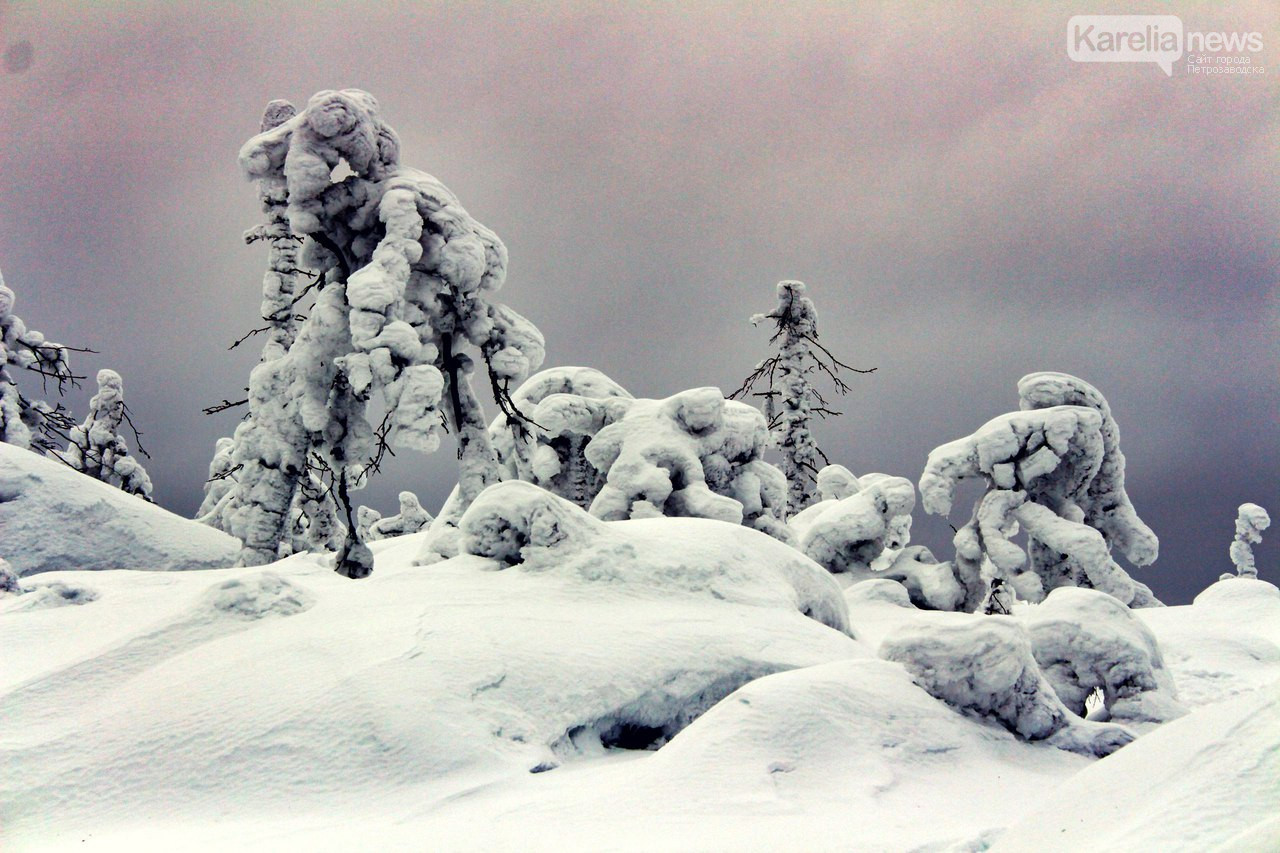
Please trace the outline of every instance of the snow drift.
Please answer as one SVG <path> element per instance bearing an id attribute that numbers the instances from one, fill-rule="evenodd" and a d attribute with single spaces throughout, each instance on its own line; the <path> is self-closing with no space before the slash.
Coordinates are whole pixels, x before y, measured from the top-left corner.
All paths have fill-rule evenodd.
<path id="1" fill-rule="evenodd" d="M 56 570 L 96 570 L 126 568 L 176 571 L 231 566 L 240 547 L 235 539 L 210 527 L 182 518 L 130 494 L 72 470 L 58 462 L 10 444 L 0 443 L 0 554 L 20 576 Z"/>

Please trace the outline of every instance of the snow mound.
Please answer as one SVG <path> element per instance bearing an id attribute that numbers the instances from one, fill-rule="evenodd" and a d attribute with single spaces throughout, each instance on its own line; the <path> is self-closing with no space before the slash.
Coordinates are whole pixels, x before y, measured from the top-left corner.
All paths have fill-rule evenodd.
<path id="1" fill-rule="evenodd" d="M 20 595 L 7 597 L 0 604 L 0 613 L 18 612 L 86 604 L 97 600 L 99 596 L 95 590 L 89 587 L 57 581 L 22 585 Z"/>
<path id="2" fill-rule="evenodd" d="M 291 616 L 305 611 L 314 605 L 315 600 L 313 595 L 289 580 L 274 572 L 262 572 L 255 575 L 229 579 L 209 589 L 202 602 L 202 606 L 215 613 L 226 614 L 238 619 L 255 620 L 270 616 Z"/>
<path id="3" fill-rule="evenodd" d="M 604 523 L 569 501 L 527 482 L 509 481 L 485 489 L 460 520 L 463 553 L 496 560 L 500 567 L 518 566 L 529 572 L 548 572 L 596 583 L 632 585 L 650 592 L 689 593 L 734 603 L 791 608 L 841 632 L 851 633 L 846 604 L 839 585 L 823 569 L 793 549 L 764 534 L 732 524 L 704 519 L 659 519 Z"/>
<path id="4" fill-rule="evenodd" d="M 1088 722 L 1068 711 L 1041 672 L 1032 653 L 1031 641 L 1026 629 L 1010 616 L 958 616 L 954 619 L 905 624 L 888 636 L 880 646 L 880 657 L 903 664 L 916 682 L 932 695 L 968 715 L 992 720 L 1028 741 L 1046 740 L 1064 749 L 1099 756 L 1107 755 L 1133 740 L 1134 735 L 1120 726 Z"/>
<path id="5" fill-rule="evenodd" d="M 1160 650 L 1152 631 L 1127 608 L 1109 595 L 1093 590 L 1064 587 L 1052 591 L 1042 604 L 1018 609 L 1029 630 L 1035 659 L 1057 695 L 1072 712 L 1084 717 L 1087 697 L 1096 689 L 1103 691 L 1104 706 L 1112 719 L 1141 723 L 1168 721 L 1187 713 L 1179 702 L 1172 677 L 1165 668 Z"/>
<path id="6" fill-rule="evenodd" d="M 1280 592 L 1275 585 L 1264 581 L 1233 576 L 1215 583 L 1200 594 L 1191 606 L 1140 610 L 1134 612 L 1157 636 L 1166 666 L 1173 676 L 1182 704 L 1193 708 L 1266 686 L 1280 676 Z"/>
<path id="7" fill-rule="evenodd" d="M 1069 782 L 1070 795 L 1051 797 L 999 837 L 993 851 L 1155 850 L 1168 851 L 1230 850 L 1235 851 L 1275 850 L 1280 846 L 1280 823 L 1275 819 L 1276 780 L 1280 778 L 1280 682 L 1265 689 L 1196 711 L 1149 734 L 1122 751 L 1083 770 Z"/>
<path id="8" fill-rule="evenodd" d="M 0 443 L 0 553 L 20 576 L 56 570 L 98 570 L 122 568 L 157 570 L 184 570 L 228 566 L 234 562 L 239 549 L 238 541 L 222 532 L 175 515 L 155 505 L 72 470 L 53 460 L 9 444 Z"/>
<path id="9" fill-rule="evenodd" d="M 446 837 L 465 837 L 476 849 L 741 850 L 897 850 L 950 843 L 1006 825 L 1010 815 L 1035 806 L 1045 791 L 1088 764 L 1086 758 L 1055 749 L 1025 744 L 1004 730 L 957 715 L 914 685 L 899 665 L 859 658 L 761 677 L 732 693 L 652 755 L 634 761 L 583 768 L 578 775 L 547 773 L 518 803 L 486 791 L 433 815 L 433 825 Z"/>

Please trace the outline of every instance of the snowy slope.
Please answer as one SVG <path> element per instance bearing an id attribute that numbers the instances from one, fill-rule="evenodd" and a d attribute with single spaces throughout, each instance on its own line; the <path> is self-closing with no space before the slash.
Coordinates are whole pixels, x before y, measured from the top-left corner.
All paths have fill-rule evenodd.
<path id="1" fill-rule="evenodd" d="M 1072 851 L 1081 849 L 1187 851 L 1220 850 L 1259 851 L 1280 849 L 1280 685 L 1274 682 L 1267 688 L 1212 705 L 1171 723 L 1079 774 L 1072 782 L 1070 798 L 1057 798 L 1032 812 L 1001 837 L 994 851 Z"/>
<path id="2" fill-rule="evenodd" d="M 240 543 L 228 535 L 175 515 L 155 505 L 72 470 L 58 462 L 7 443 L 0 443 L 0 554 L 20 576 L 58 570 L 95 570 L 125 568 L 160 570 L 179 570 L 222 567 L 234 564 Z"/>
<path id="3" fill-rule="evenodd" d="M 1265 849 L 1273 840 L 1280 666 L 1280 592 L 1264 581 L 1223 581 L 1191 605 L 1140 612 L 1161 642 L 1178 689 L 1195 711 L 1099 761 L 1043 744 L 1026 744 L 989 721 L 963 716 L 918 688 L 900 665 L 872 658 L 881 638 L 905 626 L 984 619 L 979 615 L 921 613 L 885 580 L 862 583 L 843 592 L 820 568 L 757 531 L 704 519 L 610 522 L 563 561 L 538 559 L 500 570 L 498 561 L 465 555 L 427 567 L 411 566 L 425 533 L 376 542 L 377 568 L 369 580 L 348 581 L 308 554 L 258 568 L 181 572 L 56 572 L 25 580 L 81 593 L 0 598 L 0 842 L 4 850 L 93 849 L 837 850 L 1051 849 L 1060 837 L 1070 850 L 1201 849 L 1236 838 L 1234 850 Z M 843 624 L 845 604 L 857 640 L 803 613 Z"/>
<path id="4" fill-rule="evenodd" d="M 382 542 L 374 577 L 352 582 L 305 555 L 264 568 L 159 574 L 129 572 L 61 573 L 46 578 L 96 592 L 96 598 L 78 606 L 26 610 L 22 596 L 0 601 L 0 648 L 20 663 L 0 672 L 0 816 L 8 851 L 58 839 L 73 843 L 165 817 L 191 826 L 229 810 L 241 817 L 281 822 L 305 814 L 322 826 L 348 805 L 442 800 L 485 782 L 518 777 L 603 754 L 605 743 L 645 743 L 673 733 L 738 686 L 765 674 L 866 654 L 851 637 L 802 614 L 796 588 L 823 589 L 821 608 L 845 621 L 841 591 L 823 569 L 799 557 L 785 573 L 759 554 L 786 547 L 757 532 L 719 522 L 685 519 L 653 533 L 653 522 L 622 522 L 599 571 L 521 570 L 467 555 L 423 569 L 410 566 L 420 535 Z M 716 587 L 726 578 L 737 579 L 742 593 Z"/>

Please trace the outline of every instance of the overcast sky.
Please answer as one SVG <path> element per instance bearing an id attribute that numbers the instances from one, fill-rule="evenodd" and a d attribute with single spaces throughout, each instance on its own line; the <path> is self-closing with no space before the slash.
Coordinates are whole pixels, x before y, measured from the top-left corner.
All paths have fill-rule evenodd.
<path id="1" fill-rule="evenodd" d="M 1255 500 L 1280 516 L 1280 239 L 1280 6 L 1274 3 L 1168 4 L 1189 29 L 1262 32 L 1264 75 L 1207 77 L 1145 64 L 1075 64 L 1066 57 L 1066 19 L 1077 12 L 1143 12 L 1131 5 L 717 4 L 400 3 L 330 4 L 64 3 L 0 3 L 0 265 L 26 322 L 56 340 L 100 350 L 75 362 L 80 372 L 117 368 L 153 459 L 148 464 L 160 504 L 188 516 L 196 509 L 215 439 L 235 428 L 235 414 L 202 417 L 201 407 L 242 391 L 258 348 L 225 349 L 256 322 L 265 247 L 243 245 L 240 233 L 260 220 L 255 188 L 239 176 L 234 157 L 272 97 L 304 102 L 320 88 L 368 89 L 402 139 L 403 162 L 437 174 L 510 248 L 505 300 L 537 323 L 548 338 L 548 364 L 597 366 L 639 396 L 662 396 L 700 385 L 734 388 L 766 350 L 767 334 L 746 324 L 750 313 L 769 309 L 779 278 L 805 280 L 820 310 L 823 342 L 846 360 L 879 372 L 855 380 L 842 417 L 818 427 L 827 454 L 856 472 L 881 471 L 917 479 L 929 450 L 1017 407 L 1016 380 L 1028 371 L 1061 370 L 1087 378 L 1109 398 L 1121 429 L 1131 498 L 1162 541 L 1160 562 L 1135 574 L 1169 602 L 1184 602 L 1226 569 L 1236 505 Z M 403 452 L 361 499 L 391 513 L 398 488 L 413 488 L 434 512 L 454 482 L 454 454 L 445 448 L 427 460 Z M 916 540 L 950 559 L 950 529 L 941 520 L 916 518 Z M 1280 581 L 1280 531 L 1257 551 L 1263 577 Z M 68 400 L 82 416 L 90 388 Z"/>

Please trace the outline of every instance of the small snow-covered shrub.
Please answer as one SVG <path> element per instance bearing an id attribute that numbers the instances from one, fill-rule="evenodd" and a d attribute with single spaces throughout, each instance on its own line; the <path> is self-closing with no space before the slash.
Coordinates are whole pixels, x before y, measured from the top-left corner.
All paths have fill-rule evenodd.
<path id="1" fill-rule="evenodd" d="M 292 616 L 310 609 L 315 603 L 314 595 L 287 578 L 271 570 L 227 580 L 208 588 L 198 607 L 206 610 L 248 621 L 258 620 L 270 616 Z"/>
<path id="2" fill-rule="evenodd" d="M 369 525 L 367 537 L 360 541 L 371 541 L 415 533 L 427 527 L 433 520 L 432 515 L 422 507 L 415 493 L 411 491 L 401 491 L 399 495 L 399 514 L 373 520 Z"/>
<path id="3" fill-rule="evenodd" d="M 1061 373 L 1035 373 L 1019 381 L 1021 411 L 995 418 L 971 435 L 937 448 L 931 453 L 920 481 L 921 503 L 930 514 L 948 515 L 960 480 L 980 477 L 987 489 L 974 506 L 972 517 L 956 534 L 954 572 L 964 591 L 963 610 L 976 610 L 989 594 L 993 577 L 1010 582 L 1021 598 L 1038 602 L 1053 588 L 1069 586 L 1097 588 L 1132 606 L 1159 605 L 1148 588 L 1132 579 L 1109 555 L 1114 546 L 1136 565 L 1146 565 L 1157 559 L 1158 539 L 1136 514 L 1124 488 L 1125 459 L 1119 448 L 1119 432 L 1106 401 L 1096 389 L 1082 380 Z M 1029 554 L 1011 540 L 1021 529 L 1027 533 Z"/>
<path id="4" fill-rule="evenodd" d="M 12 569 L 9 563 L 0 557 L 0 597 L 22 594 L 17 574 Z"/>
<path id="5" fill-rule="evenodd" d="M 1244 503 L 1238 507 L 1238 515 L 1235 523 L 1236 533 L 1229 550 L 1230 557 L 1236 570 L 1235 576 L 1247 578 L 1257 578 L 1257 570 L 1252 547 L 1262 541 L 1261 533 L 1270 526 L 1270 517 L 1264 508 L 1254 503 Z M 1221 580 L 1233 576 L 1229 574 L 1223 574 Z"/>
<path id="6" fill-rule="evenodd" d="M 879 651 L 880 657 L 903 664 L 915 682 L 931 694 L 966 714 L 991 719 L 1028 742 L 1044 740 L 1057 747 L 1096 756 L 1108 755 L 1133 740 L 1134 735 L 1122 726 L 1084 721 L 1064 705 L 1038 667 L 1027 630 L 1012 616 L 958 617 L 946 623 L 926 622 L 902 625 L 883 641 Z"/>
<path id="7" fill-rule="evenodd" d="M 1084 717 L 1088 698 L 1093 691 L 1101 689 L 1104 708 L 1112 719 L 1124 722 L 1165 722 L 1184 714 L 1171 674 L 1165 668 L 1159 647 L 1151 630 L 1117 599 L 1094 590 L 1063 588 L 1053 590 L 1041 604 L 1023 609 L 1018 614 L 1028 627 L 1034 656 L 1049 683 L 1066 706 L 1075 713 Z"/>
<path id="8" fill-rule="evenodd" d="M 621 419 L 602 428 L 586 447 L 585 458 L 598 471 L 606 472 L 606 481 L 589 507 L 592 515 L 605 520 L 639 519 L 663 516 L 705 518 L 750 526 L 786 542 L 793 538 L 781 519 L 785 511 L 786 481 L 780 471 L 760 458 L 770 439 L 762 413 L 748 405 L 725 399 L 718 388 L 707 387 L 685 391 L 663 400 L 635 399 Z"/>

